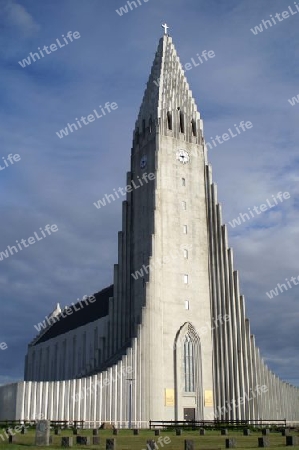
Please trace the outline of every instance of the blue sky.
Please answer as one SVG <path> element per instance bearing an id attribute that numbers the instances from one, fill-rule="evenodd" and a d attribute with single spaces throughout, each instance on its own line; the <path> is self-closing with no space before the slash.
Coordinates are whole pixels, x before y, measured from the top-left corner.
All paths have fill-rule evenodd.
<path id="1" fill-rule="evenodd" d="M 240 272 L 241 289 L 246 298 L 246 311 L 261 352 L 270 368 L 282 378 L 299 386 L 298 357 L 299 285 L 270 300 L 265 294 L 286 279 L 299 275 L 298 240 L 298 173 L 299 103 L 292 107 L 287 100 L 299 94 L 298 79 L 299 13 L 256 35 L 249 31 L 264 19 L 288 9 L 293 2 L 278 0 L 264 2 L 205 0 L 142 0 L 139 7 L 120 17 L 115 11 L 125 4 L 124 0 L 97 1 L 59 0 L 0 0 L 0 80 L 1 160 L 11 153 L 20 155 L 21 160 L 0 172 L 1 231 L 0 236 L 0 252 L 48 224 L 56 224 L 60 231 L 0 262 L 1 317 L 0 342 L 7 342 L 8 350 L 0 350 L 0 384 L 22 379 L 26 345 L 35 335 L 34 325 L 52 311 L 57 302 L 64 306 L 81 297 L 99 290 L 112 282 L 113 266 L 117 258 L 117 233 L 121 226 L 121 199 L 99 210 L 92 203 L 126 183 L 125 173 L 129 168 L 132 133 L 158 42 L 162 33 L 161 22 L 167 22 L 182 63 L 186 63 L 204 50 L 215 52 L 215 57 L 186 73 L 203 120 L 206 139 L 222 134 L 242 120 L 252 122 L 253 128 L 208 152 L 223 209 L 224 221 L 229 221 L 281 191 L 290 193 L 291 198 L 275 208 L 235 228 L 229 227 L 230 245 L 234 248 L 235 266 Z M 118 102 L 117 110 L 62 139 L 55 134 L 78 116 L 86 115 L 107 102 Z M 24 68 L 18 62 L 39 48 L 54 43 L 69 31 L 79 31 L 80 38 Z"/>

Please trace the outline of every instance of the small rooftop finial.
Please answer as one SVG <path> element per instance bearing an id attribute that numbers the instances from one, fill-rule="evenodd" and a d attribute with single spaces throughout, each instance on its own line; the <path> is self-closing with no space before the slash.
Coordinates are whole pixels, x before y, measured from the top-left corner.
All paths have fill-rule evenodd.
<path id="1" fill-rule="evenodd" d="M 167 35 L 168 34 L 167 31 L 169 28 L 167 24 L 165 23 L 166 24 L 162 24 L 162 28 L 164 28 L 164 34 Z"/>

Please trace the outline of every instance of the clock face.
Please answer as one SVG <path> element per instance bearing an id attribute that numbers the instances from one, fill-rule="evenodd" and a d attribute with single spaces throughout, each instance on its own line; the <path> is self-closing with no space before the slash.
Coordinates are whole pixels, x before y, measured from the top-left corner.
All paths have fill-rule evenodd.
<path id="1" fill-rule="evenodd" d="M 188 152 L 184 150 L 179 150 L 176 155 L 177 160 L 178 160 L 183 164 L 185 164 L 189 162 L 190 158 Z"/>
<path id="2" fill-rule="evenodd" d="M 143 169 L 146 167 L 147 163 L 147 157 L 145 156 L 143 156 L 140 161 L 140 168 Z"/>

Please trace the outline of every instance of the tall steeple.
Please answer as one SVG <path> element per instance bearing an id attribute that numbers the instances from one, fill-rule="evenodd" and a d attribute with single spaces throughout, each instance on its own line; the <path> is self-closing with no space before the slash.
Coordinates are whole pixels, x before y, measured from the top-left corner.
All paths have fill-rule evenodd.
<path id="1" fill-rule="evenodd" d="M 168 34 L 164 34 L 159 43 L 136 123 L 131 156 L 131 169 L 128 175 L 128 181 L 136 186 L 146 173 L 153 175 L 154 180 L 129 193 L 124 204 L 123 222 L 124 226 L 121 235 L 119 261 L 116 280 L 117 292 L 116 309 L 122 311 L 123 321 L 122 329 L 130 323 L 129 335 L 136 336 L 140 345 L 142 372 L 140 381 L 144 395 L 144 417 L 153 417 L 157 420 L 183 420 L 190 404 L 195 419 L 205 418 L 212 413 L 212 402 L 205 402 L 204 397 L 213 391 L 212 347 L 211 335 L 200 336 L 200 329 L 211 322 L 209 255 L 205 185 L 205 157 L 202 122 L 194 99 L 172 40 Z M 194 357 L 187 356 L 187 347 Z M 110 339 L 117 343 L 116 335 Z M 151 370 L 160 366 L 161 370 Z"/>
<path id="2" fill-rule="evenodd" d="M 188 83 L 181 63 L 171 37 L 166 33 L 160 40 L 140 109 L 135 129 L 135 133 L 140 133 L 148 126 L 157 121 L 161 121 L 161 131 L 164 132 L 172 128 L 174 132 L 174 137 L 178 138 L 183 131 L 185 141 L 201 144 L 203 133 L 203 124 L 199 112 Z"/>

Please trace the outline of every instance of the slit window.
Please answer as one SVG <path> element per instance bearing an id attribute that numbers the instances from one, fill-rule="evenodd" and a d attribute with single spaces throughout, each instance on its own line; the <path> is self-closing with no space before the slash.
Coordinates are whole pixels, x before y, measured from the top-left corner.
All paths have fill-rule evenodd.
<path id="1" fill-rule="evenodd" d="M 186 182 L 185 178 L 182 178 L 182 186 L 186 186 Z"/>
<path id="2" fill-rule="evenodd" d="M 197 135 L 196 122 L 194 119 L 191 121 L 192 131 L 193 136 L 196 136 Z"/>
<path id="3" fill-rule="evenodd" d="M 185 132 L 184 127 L 184 114 L 181 110 L 180 113 L 180 132 L 183 133 Z"/>
<path id="4" fill-rule="evenodd" d="M 186 202 L 184 201 L 182 201 L 182 209 L 184 210 L 188 209 L 186 207 Z"/>
<path id="5" fill-rule="evenodd" d="M 152 124 L 153 126 L 152 118 L 150 118 L 149 121 L 149 132 L 152 133 Z"/>
<path id="6" fill-rule="evenodd" d="M 135 136 L 136 144 L 139 144 L 139 128 L 137 128 L 136 131 Z"/>
<path id="7" fill-rule="evenodd" d="M 187 225 L 184 225 L 183 228 L 183 233 L 186 234 L 187 234 Z"/>
<path id="8" fill-rule="evenodd" d="M 188 274 L 184 274 L 184 284 L 188 284 L 189 279 L 188 278 Z"/>
<path id="9" fill-rule="evenodd" d="M 187 259 L 188 259 L 188 250 L 186 249 L 184 249 L 184 258 Z"/>
<path id="10" fill-rule="evenodd" d="M 172 116 L 171 112 L 167 112 L 167 119 L 168 129 L 171 130 L 172 130 Z"/>

